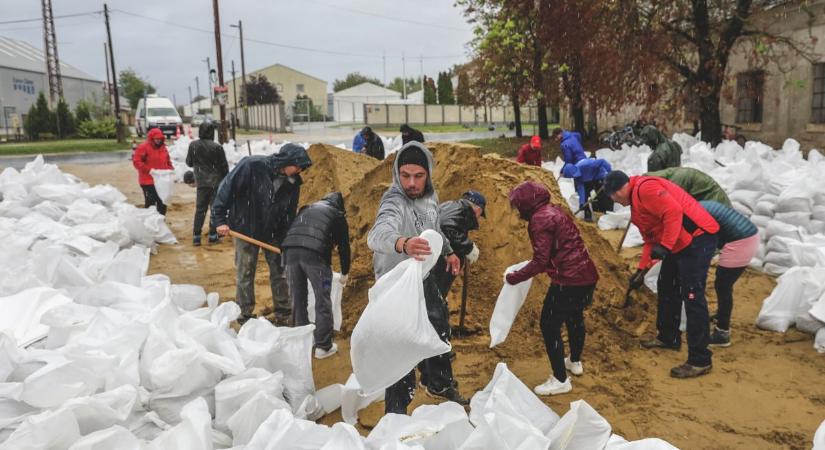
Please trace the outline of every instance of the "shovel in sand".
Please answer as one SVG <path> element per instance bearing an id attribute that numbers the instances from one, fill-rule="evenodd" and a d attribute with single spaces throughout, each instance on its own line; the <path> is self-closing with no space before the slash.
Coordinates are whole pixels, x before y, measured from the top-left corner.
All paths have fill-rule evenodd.
<path id="1" fill-rule="evenodd" d="M 266 243 L 260 241 L 233 230 L 229 230 L 229 235 L 269 251 L 274 253 L 281 254 L 281 250 L 278 248 Z"/>

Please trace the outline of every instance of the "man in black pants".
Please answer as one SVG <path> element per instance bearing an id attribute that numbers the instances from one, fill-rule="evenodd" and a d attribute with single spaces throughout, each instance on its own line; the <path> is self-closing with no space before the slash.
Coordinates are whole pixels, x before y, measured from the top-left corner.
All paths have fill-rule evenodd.
<path id="1" fill-rule="evenodd" d="M 442 234 L 437 199 L 431 175 L 435 162 L 429 150 L 422 144 L 413 141 L 405 145 L 398 151 L 393 168 L 393 183 L 382 197 L 375 222 L 368 235 L 368 246 L 374 253 L 373 263 L 376 279 L 391 271 L 395 266 L 410 257 L 421 260 L 431 253 L 428 241 L 418 236 L 426 229 L 435 230 Z M 426 393 L 465 405 L 470 403 L 459 394 L 455 386 L 450 359 L 445 355 L 438 355 L 424 361 L 429 378 Z M 449 342 L 449 311 L 432 274 L 438 269 L 433 268 L 423 281 L 424 294 L 428 318 L 442 341 Z M 415 393 L 415 369 L 385 390 L 385 412 L 404 414 Z M 460 266 L 460 262 L 445 236 L 442 253 L 446 261 L 445 269 L 457 275 Z"/>
<path id="2" fill-rule="evenodd" d="M 197 246 L 201 245 L 201 234 L 207 211 L 214 200 L 216 189 L 228 172 L 228 163 L 222 146 L 214 141 L 215 125 L 214 121 L 204 121 L 199 128 L 199 139 L 190 143 L 186 159 L 186 164 L 194 169 L 195 183 L 197 187 L 196 194 L 196 204 L 193 227 L 193 245 Z M 217 243 L 219 238 L 214 226 L 210 224 L 208 235 L 208 243 Z"/>
<path id="3" fill-rule="evenodd" d="M 341 284 L 345 285 L 350 267 L 350 251 L 349 236 L 343 197 L 339 191 L 328 194 L 319 201 L 302 208 L 292 223 L 282 244 L 294 326 L 301 326 L 309 324 L 307 307 L 308 301 L 307 280 L 311 284 L 315 297 L 315 327 L 314 334 L 315 356 L 318 360 L 334 355 L 339 349 L 333 341 L 333 320 L 331 298 L 331 291 L 333 279 L 331 263 L 333 247 L 338 247 L 342 275 Z"/>
<path id="4" fill-rule="evenodd" d="M 547 353 L 551 363 L 553 373 L 546 382 L 534 388 L 534 392 L 539 395 L 555 395 L 570 392 L 573 387 L 566 370 L 577 376 L 583 373 L 581 358 L 585 337 L 583 310 L 591 301 L 598 278 L 598 273 L 571 216 L 559 207 L 550 203 L 550 193 L 544 185 L 526 180 L 509 193 L 510 204 L 518 210 L 521 218 L 529 222 L 528 231 L 533 248 L 533 259 L 520 270 L 507 274 L 506 281 L 510 286 L 523 282 L 541 273 L 547 273 L 552 281 L 543 305 L 540 324 Z M 569 339 L 570 357 L 566 359 L 560 329 L 566 323 Z"/>

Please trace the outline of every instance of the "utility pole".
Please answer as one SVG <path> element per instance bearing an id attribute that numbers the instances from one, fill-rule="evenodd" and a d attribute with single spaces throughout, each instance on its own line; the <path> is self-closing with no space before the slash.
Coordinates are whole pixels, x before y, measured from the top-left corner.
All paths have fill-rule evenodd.
<path id="1" fill-rule="evenodd" d="M 200 97 L 201 96 L 199 88 L 199 77 L 197 76 L 195 77 L 196 89 L 196 98 Z"/>
<path id="2" fill-rule="evenodd" d="M 115 64 L 110 27 L 109 13 L 107 4 L 104 3 L 104 13 L 106 28 L 109 53 L 109 60 L 111 65 L 112 79 L 112 90 L 114 99 L 114 103 L 116 126 L 116 134 L 118 143 L 125 143 L 125 131 L 121 119 L 119 94 Z"/>
<path id="3" fill-rule="evenodd" d="M 234 64 L 234 60 L 231 60 L 231 70 L 233 89 L 233 101 L 235 117 L 237 117 L 237 106 L 238 108 L 237 100 L 236 77 L 235 67 Z"/>
<path id="4" fill-rule="evenodd" d="M 193 100 L 191 88 L 191 85 L 189 85 L 188 88 L 189 97 L 189 101 L 190 109 L 192 108 Z"/>
<path id="5" fill-rule="evenodd" d="M 387 86 L 386 67 L 386 57 L 385 53 L 382 53 L 383 73 L 383 82 L 385 87 Z"/>
<path id="6" fill-rule="evenodd" d="M 402 98 L 407 100 L 406 72 L 405 57 L 403 51 L 402 54 L 402 68 L 403 90 L 403 94 Z"/>
<path id="7" fill-rule="evenodd" d="M 208 70 L 207 72 L 207 76 L 209 87 L 209 93 L 210 103 L 213 99 L 213 95 L 212 91 L 213 89 L 212 85 L 211 72 L 211 67 L 210 58 L 207 56 L 205 60 L 202 60 L 202 62 L 206 62 Z"/>
<path id="8" fill-rule="evenodd" d="M 421 55 L 420 58 L 420 68 L 421 86 L 422 94 L 423 96 L 424 88 L 424 80 L 423 61 L 423 55 Z"/>
<path id="9" fill-rule="evenodd" d="M 239 34 L 241 58 L 242 91 L 242 100 L 244 123 L 244 129 L 248 131 L 248 108 L 247 110 L 248 101 L 247 82 L 245 68 L 244 43 L 242 22 L 240 19 L 237 25 L 230 24 L 230 27 L 234 27 L 239 29 Z"/>
<path id="10" fill-rule="evenodd" d="M 110 78 L 109 58 L 108 45 L 104 41 L 104 55 L 106 75 L 106 91 L 107 99 L 109 104 L 110 112 L 112 109 L 112 104 L 113 106 L 111 95 L 111 90 L 112 88 Z"/>
<path id="11" fill-rule="evenodd" d="M 219 9 L 218 0 L 213 0 L 214 27 L 216 44 L 218 81 L 220 87 L 224 88 L 224 78 L 222 62 L 222 52 L 220 34 L 220 30 Z M 219 141 L 221 144 L 228 143 L 226 129 L 226 106 L 224 101 L 219 104 L 220 118 L 220 126 Z"/>

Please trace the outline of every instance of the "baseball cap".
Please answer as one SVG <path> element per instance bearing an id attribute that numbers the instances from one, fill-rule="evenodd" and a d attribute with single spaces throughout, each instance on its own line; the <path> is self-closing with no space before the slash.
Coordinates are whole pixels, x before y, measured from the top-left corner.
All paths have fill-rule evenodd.
<path id="1" fill-rule="evenodd" d="M 482 211 L 481 216 L 486 218 L 486 200 L 484 196 L 479 191 L 470 190 L 461 195 L 463 198 L 471 202 L 481 208 Z"/>

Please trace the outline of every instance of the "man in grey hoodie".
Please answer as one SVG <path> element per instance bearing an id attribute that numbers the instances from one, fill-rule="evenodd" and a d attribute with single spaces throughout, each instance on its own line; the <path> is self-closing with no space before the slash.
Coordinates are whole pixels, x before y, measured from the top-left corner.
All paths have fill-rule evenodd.
<path id="1" fill-rule="evenodd" d="M 425 239 L 418 237 L 424 230 L 431 229 L 439 232 L 444 239 L 442 254 L 446 260 L 446 269 L 454 274 L 458 273 L 460 262 L 441 231 L 438 209 L 438 198 L 432 183 L 431 173 L 435 166 L 432 154 L 422 143 L 409 142 L 399 150 L 394 163 L 392 185 L 383 195 L 374 224 L 368 235 L 368 246 L 374 253 L 373 263 L 376 279 L 390 271 L 399 263 L 409 257 L 422 260 L 432 252 Z M 451 363 L 448 354 L 428 358 L 423 363 L 427 368 L 429 380 L 425 389 L 428 395 L 441 397 L 466 406 L 469 402 L 459 394 L 453 379 Z M 450 335 L 449 312 L 447 305 L 438 288 L 434 276 L 426 275 L 423 285 L 428 316 L 434 328 L 444 342 L 449 342 Z M 385 413 L 407 414 L 407 408 L 415 393 L 415 370 L 385 390 Z"/>

